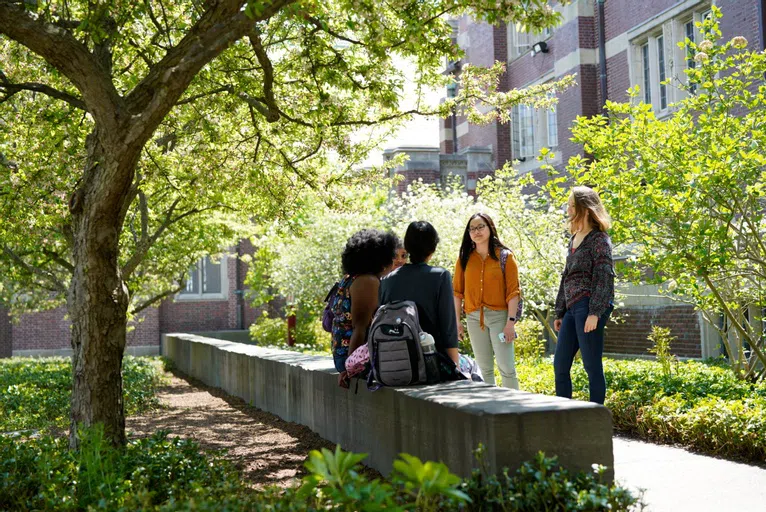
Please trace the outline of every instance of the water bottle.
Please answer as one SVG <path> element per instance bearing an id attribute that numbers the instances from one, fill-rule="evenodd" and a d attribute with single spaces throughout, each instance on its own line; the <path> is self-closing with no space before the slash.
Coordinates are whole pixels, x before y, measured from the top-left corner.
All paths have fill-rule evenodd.
<path id="1" fill-rule="evenodd" d="M 425 332 L 420 332 L 420 342 L 424 357 L 427 380 L 427 384 L 434 384 L 440 382 L 438 361 L 436 352 L 435 341 L 432 335 Z"/>

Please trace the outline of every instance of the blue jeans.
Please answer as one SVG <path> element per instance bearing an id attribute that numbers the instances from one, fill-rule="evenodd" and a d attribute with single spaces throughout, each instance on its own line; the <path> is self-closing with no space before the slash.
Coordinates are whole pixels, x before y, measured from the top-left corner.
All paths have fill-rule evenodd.
<path id="1" fill-rule="evenodd" d="M 589 311 L 589 298 L 585 297 L 574 304 L 564 315 L 558 335 L 558 340 L 554 358 L 555 387 L 557 396 L 568 398 L 572 398 L 572 384 L 570 372 L 575 355 L 580 350 L 585 370 L 589 381 L 590 401 L 595 403 L 604 404 L 606 385 L 602 362 L 602 358 L 604 346 L 604 328 L 613 309 L 612 305 L 601 315 L 595 330 L 588 333 L 584 333 L 584 327 Z"/>
<path id="2" fill-rule="evenodd" d="M 345 367 L 345 363 L 348 357 L 348 348 L 343 346 L 343 349 L 333 350 L 333 357 L 334 365 L 336 369 L 339 373 L 346 371 Z"/>

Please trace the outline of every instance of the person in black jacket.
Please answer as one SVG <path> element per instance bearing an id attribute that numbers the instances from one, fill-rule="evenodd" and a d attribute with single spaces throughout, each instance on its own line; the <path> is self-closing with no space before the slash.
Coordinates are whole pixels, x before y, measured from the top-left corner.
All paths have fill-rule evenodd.
<path id="1" fill-rule="evenodd" d="M 457 365 L 459 364 L 458 341 L 451 275 L 445 268 L 430 266 L 428 262 L 435 251 L 439 241 L 438 233 L 432 225 L 425 221 L 415 221 L 408 226 L 404 239 L 404 246 L 410 257 L 410 262 L 392 272 L 380 282 L 379 303 L 384 304 L 398 300 L 409 300 L 417 303 L 421 328 L 433 336 L 436 344 L 436 349 L 450 359 Z"/>

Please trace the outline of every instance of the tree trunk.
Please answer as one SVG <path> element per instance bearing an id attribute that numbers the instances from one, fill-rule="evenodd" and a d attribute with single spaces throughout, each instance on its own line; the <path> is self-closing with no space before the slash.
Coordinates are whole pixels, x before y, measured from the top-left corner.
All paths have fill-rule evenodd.
<path id="1" fill-rule="evenodd" d="M 83 181 L 70 200 L 70 210 L 72 217 L 72 247 L 74 271 L 69 290 L 68 309 L 72 325 L 71 339 L 73 351 L 73 384 L 71 410 L 70 446 L 75 449 L 79 444 L 77 427 L 102 424 L 106 438 L 114 445 L 125 444 L 125 419 L 121 368 L 126 341 L 126 325 L 129 296 L 118 265 L 119 237 L 122 223 L 120 202 L 125 200 L 125 181 L 129 187 L 132 173 L 125 173 L 126 162 L 120 162 L 118 151 L 104 150 L 95 132 L 88 137 L 88 166 Z"/>

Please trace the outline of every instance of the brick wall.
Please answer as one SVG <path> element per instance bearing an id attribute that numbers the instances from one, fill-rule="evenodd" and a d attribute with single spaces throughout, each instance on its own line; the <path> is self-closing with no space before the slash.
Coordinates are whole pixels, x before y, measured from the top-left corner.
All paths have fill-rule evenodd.
<path id="1" fill-rule="evenodd" d="M 139 314 L 136 320 L 129 323 L 126 338 L 127 346 L 158 346 L 161 334 L 166 332 L 238 329 L 239 307 L 235 291 L 243 288 L 248 266 L 240 261 L 240 271 L 238 280 L 236 268 L 238 261 L 236 257 L 232 256 L 227 259 L 229 296 L 226 300 L 204 301 L 176 301 L 168 299 L 156 307 L 149 308 Z M 11 350 L 54 350 L 71 348 L 70 335 L 71 324 L 67 318 L 66 308 L 61 308 L 22 315 L 17 324 L 10 324 L 6 310 L 0 307 L 0 357 L 10 355 Z M 254 322 L 261 311 L 253 308 L 245 300 L 242 325 L 246 328 Z M 242 241 L 241 250 L 243 254 L 253 254 L 253 248 L 249 241 Z"/>
<path id="2" fill-rule="evenodd" d="M 607 83 L 608 99 L 617 102 L 623 102 L 628 101 L 628 97 L 627 90 L 631 87 L 629 71 L 628 51 L 627 50 L 607 59 Z"/>
<path id="3" fill-rule="evenodd" d="M 609 0 L 604 3 L 605 31 L 606 40 L 608 41 L 637 26 L 676 4 L 682 0 L 644 0 L 640 1 L 630 0 Z"/>
<path id="4" fill-rule="evenodd" d="M 763 44 L 760 40 L 760 22 L 758 14 L 758 6 L 759 0 L 719 0 L 715 3 L 722 11 L 723 17 L 719 22 L 724 42 L 736 36 L 743 36 L 749 41 L 749 49 L 757 51 L 763 49 Z"/>
<path id="5" fill-rule="evenodd" d="M 0 358 L 12 356 L 12 328 L 9 315 L 7 309 L 0 305 Z"/>
<path id="6" fill-rule="evenodd" d="M 227 259 L 228 289 L 229 293 L 227 299 L 205 300 L 178 300 L 168 299 L 162 302 L 159 308 L 159 332 L 165 333 L 172 332 L 182 332 L 205 331 L 237 329 L 237 312 L 238 304 L 235 292 L 238 288 L 236 277 L 236 266 L 237 260 L 235 256 L 231 256 Z M 239 279 L 244 279 L 245 269 Z"/>
<path id="7" fill-rule="evenodd" d="M 617 311 L 622 318 L 618 321 L 610 321 L 606 329 L 605 342 L 605 352 L 642 355 L 650 355 L 647 349 L 651 347 L 651 342 L 646 339 L 654 325 L 670 328 L 672 335 L 678 338 L 671 346 L 671 350 L 676 356 L 701 358 L 700 327 L 697 313 L 692 306 L 666 306 L 659 307 L 636 309 L 622 309 Z"/>
<path id="8" fill-rule="evenodd" d="M 18 323 L 12 324 L 12 347 L 13 351 L 26 350 L 54 350 L 71 348 L 71 323 L 67 317 L 67 312 L 65 306 L 50 310 L 23 314 Z M 128 324 L 129 331 L 126 336 L 127 346 L 153 346 L 159 344 L 158 317 L 157 308 L 149 308 L 139 314 L 136 320 Z"/>
<path id="9" fill-rule="evenodd" d="M 495 54 L 496 40 L 499 49 L 503 48 L 504 36 L 495 33 L 501 30 L 483 22 L 479 23 L 471 21 L 467 16 L 460 19 L 459 30 L 463 38 L 467 37 L 469 46 L 466 50 L 465 61 L 476 66 L 490 67 L 498 60 L 505 61 L 505 54 L 499 56 Z M 470 125 L 467 133 L 458 137 L 457 151 L 472 146 L 490 146 L 495 147 L 497 140 L 497 128 L 495 122 L 484 126 Z M 456 125 L 459 126 L 466 121 L 465 116 L 457 116 Z"/>

